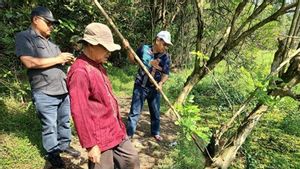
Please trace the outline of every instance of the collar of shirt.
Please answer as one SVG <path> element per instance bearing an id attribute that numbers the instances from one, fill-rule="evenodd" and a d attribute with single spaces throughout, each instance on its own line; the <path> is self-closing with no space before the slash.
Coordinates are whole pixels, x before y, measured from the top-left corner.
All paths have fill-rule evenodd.
<path id="1" fill-rule="evenodd" d="M 104 70 L 104 68 L 102 64 L 100 63 L 98 63 L 93 60 L 89 58 L 82 52 L 82 54 L 78 57 L 82 57 L 80 58 L 86 61 L 91 65 L 101 70 Z"/>
<path id="2" fill-rule="evenodd" d="M 34 36 L 35 38 L 39 37 L 47 41 L 51 38 L 46 38 L 41 35 L 37 32 L 35 30 L 31 25 L 28 29 L 30 34 Z"/>

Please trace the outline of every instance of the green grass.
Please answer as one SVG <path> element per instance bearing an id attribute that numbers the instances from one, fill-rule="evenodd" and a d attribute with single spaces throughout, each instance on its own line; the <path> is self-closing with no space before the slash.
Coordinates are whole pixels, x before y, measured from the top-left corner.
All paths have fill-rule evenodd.
<path id="1" fill-rule="evenodd" d="M 110 80 L 112 84 L 113 90 L 116 95 L 122 97 L 127 97 L 132 95 L 132 92 L 134 83 L 135 75 L 137 71 L 138 68 L 135 66 L 131 66 L 122 68 L 122 69 L 111 66 L 108 66 L 107 68 L 107 72 L 109 76 Z"/>
<path id="2" fill-rule="evenodd" d="M 43 168 L 44 164 L 44 159 L 42 158 L 38 147 L 34 145 L 30 139 L 31 138 L 25 137 L 21 137 L 16 134 L 12 133 L 8 134 L 4 134 L 2 131 L 0 134 L 1 139 L 0 158 L 0 168 L 6 169 L 21 168 L 32 169 Z M 38 139 L 40 138 L 35 138 Z"/>
<path id="3" fill-rule="evenodd" d="M 253 132 L 249 140 L 244 146 L 248 156 L 248 161 L 250 168 L 300 168 L 300 161 L 298 160 L 300 156 L 300 138 L 295 135 L 286 133 L 281 125 L 286 122 L 285 118 L 289 116 L 289 114 L 285 112 L 281 111 L 273 111 L 266 114 Z M 299 132 L 299 123 L 295 122 L 290 122 L 288 126 L 294 126 Z"/>
<path id="4" fill-rule="evenodd" d="M 40 125 L 38 120 L 33 109 L 32 109 L 30 105 L 28 109 L 26 104 L 22 104 L 17 100 L 13 98 L 5 98 L 0 101 L 0 140 L 0 168 L 6 169 L 17 168 L 26 168 L 30 169 L 43 168 L 44 165 L 43 154 L 40 135 Z"/>

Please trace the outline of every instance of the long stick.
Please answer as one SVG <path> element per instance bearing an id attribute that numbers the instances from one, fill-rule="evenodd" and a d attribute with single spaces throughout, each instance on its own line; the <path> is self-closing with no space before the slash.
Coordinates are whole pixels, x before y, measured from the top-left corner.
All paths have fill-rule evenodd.
<path id="1" fill-rule="evenodd" d="M 171 109 L 174 113 L 176 115 L 177 119 L 179 119 L 181 118 L 179 114 L 177 112 L 173 106 L 170 102 L 169 100 L 162 90 L 158 85 L 154 78 L 152 76 L 149 72 L 147 68 L 145 67 L 143 63 L 140 59 L 136 54 L 135 51 L 130 47 L 132 46 L 128 46 L 127 50 L 129 50 L 134 56 L 134 57 L 139 65 L 140 65 L 144 72 L 146 73 L 150 80 L 159 91 L 165 100 L 168 104 Z M 122 34 L 121 34 L 116 26 L 105 11 L 102 7 L 97 0 L 94 0 L 94 2 L 104 16 L 111 26 L 115 32 L 120 38 L 122 41 L 122 43 L 125 39 Z"/>

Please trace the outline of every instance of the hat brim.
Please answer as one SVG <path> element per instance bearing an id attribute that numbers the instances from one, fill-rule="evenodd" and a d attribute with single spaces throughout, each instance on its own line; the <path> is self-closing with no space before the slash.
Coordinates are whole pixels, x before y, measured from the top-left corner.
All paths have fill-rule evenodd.
<path id="1" fill-rule="evenodd" d="M 163 39 L 164 42 L 169 45 L 173 45 L 171 41 L 167 41 L 165 38 L 160 38 Z"/>
<path id="2" fill-rule="evenodd" d="M 164 42 L 167 43 L 169 45 L 173 46 L 173 43 L 169 42 Z"/>
<path id="3" fill-rule="evenodd" d="M 121 48 L 121 46 L 117 44 L 113 43 L 108 43 L 104 42 L 100 39 L 99 39 L 83 38 L 79 40 L 78 43 L 82 43 L 80 42 L 84 41 L 92 45 L 99 45 L 99 44 L 106 48 L 108 51 L 112 52 L 118 50 L 122 49 Z"/>

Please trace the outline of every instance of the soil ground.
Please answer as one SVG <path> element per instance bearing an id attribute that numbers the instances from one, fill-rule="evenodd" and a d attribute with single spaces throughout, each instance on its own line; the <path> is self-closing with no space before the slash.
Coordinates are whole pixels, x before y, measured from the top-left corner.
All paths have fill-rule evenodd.
<path id="1" fill-rule="evenodd" d="M 150 134 L 150 115 L 146 105 L 145 105 L 138 124 L 136 133 L 131 141 L 138 151 L 139 152 L 140 162 L 141 169 L 148 169 L 155 168 L 158 164 L 159 160 L 164 159 L 164 156 L 168 154 L 172 144 L 176 141 L 176 126 L 173 119 L 176 119 L 169 115 L 161 114 L 161 136 L 165 139 L 161 142 L 156 142 L 154 138 Z M 87 169 L 87 154 L 85 150 L 81 148 L 77 135 L 72 138 L 72 146 L 77 150 L 81 151 L 81 157 L 76 159 L 66 155 L 62 155 L 63 159 L 66 163 L 67 169 Z M 123 122 L 126 123 L 131 101 L 131 97 L 124 97 L 119 99 L 120 110 L 123 120 Z M 53 169 L 50 164 L 46 162 L 44 169 Z"/>

